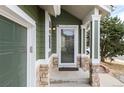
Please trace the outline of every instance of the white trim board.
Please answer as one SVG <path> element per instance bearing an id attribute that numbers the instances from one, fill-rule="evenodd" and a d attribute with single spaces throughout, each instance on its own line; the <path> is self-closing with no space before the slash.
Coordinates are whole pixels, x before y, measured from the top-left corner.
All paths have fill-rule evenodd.
<path id="1" fill-rule="evenodd" d="M 49 24 L 50 26 L 49 22 L 51 22 L 50 16 L 49 15 L 47 11 L 45 11 L 45 58 L 46 62 L 49 62 L 49 53 L 51 50 L 51 48 L 49 48 L 50 43 L 49 40 L 49 34 L 50 36 L 49 29 L 50 31 Z M 52 28 L 51 27 L 51 29 L 52 29 Z"/>
<path id="2" fill-rule="evenodd" d="M 28 87 L 32 86 L 36 86 L 35 68 L 36 56 L 36 25 L 34 20 L 32 19 L 24 12 L 17 6 L 13 5 L 14 6 L 10 5 L 12 6 L 8 5 L 4 5 L 0 6 L 0 15 L 1 15 L 21 25 L 27 28 L 27 85 Z M 30 49 L 32 46 L 32 52 L 31 54 Z"/>
<path id="3" fill-rule="evenodd" d="M 77 62 L 78 50 L 78 25 L 59 25 L 57 28 L 57 53 L 59 60 L 59 67 L 76 67 L 77 66 Z M 61 31 L 60 30 L 65 28 L 66 29 L 74 29 L 74 36 L 75 34 L 74 39 L 74 63 L 61 63 Z"/>
<path id="4" fill-rule="evenodd" d="M 92 64 L 99 64 L 100 62 L 100 21 L 101 15 L 92 15 L 92 29 L 91 27 L 92 31 L 92 34 L 91 32 L 92 36 L 92 47 L 91 45 L 92 49 L 92 57 L 91 61 L 92 59 Z M 98 21 L 98 29 L 97 27 L 98 31 L 98 58 L 94 58 L 94 51 L 95 53 L 94 49 L 95 45 L 94 47 L 95 43 L 94 45 L 94 40 L 95 36 L 94 33 L 95 29 L 94 31 L 95 25 L 95 23 L 93 22 Z"/>

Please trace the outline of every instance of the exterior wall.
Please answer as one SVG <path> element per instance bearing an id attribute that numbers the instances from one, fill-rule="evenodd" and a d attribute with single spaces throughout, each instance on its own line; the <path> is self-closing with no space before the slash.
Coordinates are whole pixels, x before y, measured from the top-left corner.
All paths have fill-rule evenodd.
<path id="1" fill-rule="evenodd" d="M 74 16 L 70 14 L 64 10 L 62 8 L 61 13 L 61 15 L 56 17 L 56 18 L 52 16 L 51 17 L 52 21 L 52 25 L 55 29 L 57 25 L 79 25 L 79 54 L 81 51 L 81 33 L 80 26 L 82 23 L 82 21 L 78 19 Z M 57 30 L 53 31 L 52 32 L 52 53 L 56 53 L 57 52 L 56 47 L 57 42 L 56 41 L 56 33 L 57 35 L 56 31 Z"/>
<path id="2" fill-rule="evenodd" d="M 36 21 L 36 55 L 37 59 L 44 59 L 45 57 L 45 11 L 38 7 L 39 6 L 29 5 L 23 5 L 19 6 L 23 11 L 27 13 L 30 17 Z"/>
<path id="3" fill-rule="evenodd" d="M 37 52 L 36 51 L 37 55 L 37 59 L 44 59 L 45 57 L 45 11 L 38 7 L 39 6 L 27 5 L 20 5 L 22 6 L 18 6 L 31 17 L 36 21 L 37 28 L 36 26 L 37 34 L 37 41 L 36 45 L 37 49 L 36 48 Z M 61 15 L 57 17 L 55 17 L 51 16 L 52 22 L 52 26 L 56 28 L 57 25 L 79 25 L 79 54 L 81 51 L 81 33 L 80 26 L 82 22 L 82 21 L 78 19 L 74 16 L 70 14 L 64 10 L 62 10 L 61 13 Z M 52 31 L 52 53 L 56 53 L 56 43 L 57 45 L 56 38 L 56 33 L 57 35 L 56 31 Z"/>

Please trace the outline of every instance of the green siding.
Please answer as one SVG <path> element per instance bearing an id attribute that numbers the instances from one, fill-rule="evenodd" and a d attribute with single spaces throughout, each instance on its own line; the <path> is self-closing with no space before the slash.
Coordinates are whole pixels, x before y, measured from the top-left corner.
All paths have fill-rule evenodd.
<path id="1" fill-rule="evenodd" d="M 79 37 L 78 36 L 79 40 L 78 40 L 78 43 L 79 43 L 79 49 L 78 50 L 79 50 L 79 53 L 81 53 L 81 28 L 79 27 Z M 80 26 L 80 25 L 79 25 Z"/>
<path id="2" fill-rule="evenodd" d="M 56 17 L 56 18 L 52 16 L 51 15 L 52 22 L 52 26 L 55 27 L 58 25 L 79 25 L 79 52 L 81 52 L 81 34 L 80 25 L 82 24 L 81 20 L 80 20 L 66 11 L 62 9 L 61 11 L 61 15 Z M 56 33 L 57 35 L 56 31 L 52 31 L 52 52 L 55 53 L 56 53 Z"/>
<path id="3" fill-rule="evenodd" d="M 4 17 L 0 16 L 0 87 L 23 87 L 27 85 L 27 29 L 24 27 Z"/>
<path id="4" fill-rule="evenodd" d="M 92 58 L 92 21 L 90 24 L 90 58 Z"/>
<path id="5" fill-rule="evenodd" d="M 52 53 L 56 53 L 57 52 L 56 49 L 56 43 L 57 45 L 56 38 L 56 33 L 57 35 L 56 31 L 52 31 Z"/>
<path id="6" fill-rule="evenodd" d="M 85 53 L 85 37 L 86 39 L 85 34 L 85 29 L 83 29 L 83 43 L 82 41 L 83 45 L 83 53 Z"/>
<path id="7" fill-rule="evenodd" d="M 94 21 L 94 26 L 95 24 L 94 29 L 94 58 L 98 58 L 98 21 Z"/>
<path id="8" fill-rule="evenodd" d="M 37 59 L 44 59 L 45 57 L 45 11 L 38 7 L 39 6 L 31 5 L 20 5 L 22 6 L 18 6 L 31 17 L 32 17 L 32 20 L 33 18 L 36 22 L 36 53 Z"/>

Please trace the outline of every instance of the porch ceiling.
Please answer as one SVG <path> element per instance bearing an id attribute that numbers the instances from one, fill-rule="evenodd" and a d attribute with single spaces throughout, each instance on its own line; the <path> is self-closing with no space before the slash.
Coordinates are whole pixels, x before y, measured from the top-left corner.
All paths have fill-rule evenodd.
<path id="1" fill-rule="evenodd" d="M 94 5 L 62 5 L 62 7 L 61 5 L 62 9 L 66 10 L 68 12 L 81 20 L 83 20 L 84 17 L 91 11 L 92 11 L 92 10 L 94 7 Z"/>
<path id="2" fill-rule="evenodd" d="M 60 7 L 63 7 L 61 8 L 65 10 L 76 17 L 81 20 L 83 20 L 88 14 L 90 12 L 96 7 L 97 8 L 100 10 L 100 14 L 103 16 L 107 15 L 107 14 L 110 12 L 106 11 L 107 10 L 102 7 L 98 5 L 63 5 Z"/>

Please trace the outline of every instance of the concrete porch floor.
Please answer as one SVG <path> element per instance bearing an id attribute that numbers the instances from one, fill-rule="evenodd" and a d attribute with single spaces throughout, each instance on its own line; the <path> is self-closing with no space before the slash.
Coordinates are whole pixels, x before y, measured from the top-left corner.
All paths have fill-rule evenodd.
<path id="1" fill-rule="evenodd" d="M 53 87 L 90 87 L 89 82 L 89 72 L 87 71 L 85 72 L 81 69 L 80 69 L 77 71 L 58 71 L 58 68 L 53 68 L 50 73 L 51 73 L 50 76 L 50 86 Z"/>
<path id="2" fill-rule="evenodd" d="M 89 83 L 89 71 L 86 71 L 86 72 L 81 69 L 81 68 L 77 71 L 59 71 L 58 68 L 54 68 L 50 70 L 50 87 L 91 87 Z M 122 83 L 118 80 L 112 76 L 107 73 L 101 73 L 99 74 L 100 80 L 100 87 L 124 87 L 124 84 Z"/>

